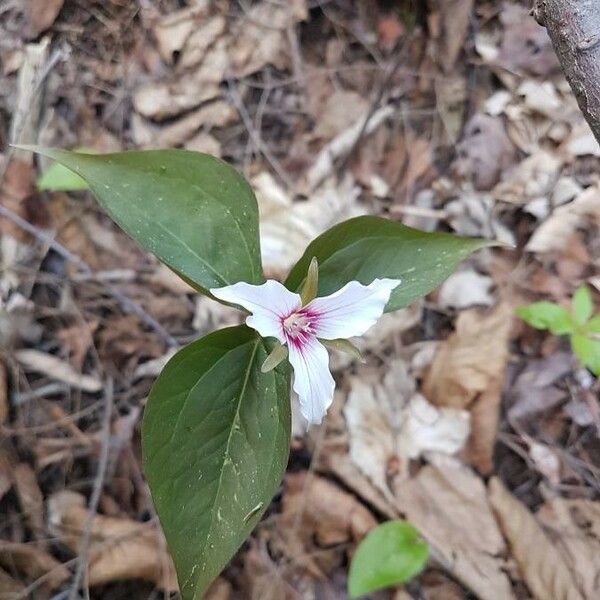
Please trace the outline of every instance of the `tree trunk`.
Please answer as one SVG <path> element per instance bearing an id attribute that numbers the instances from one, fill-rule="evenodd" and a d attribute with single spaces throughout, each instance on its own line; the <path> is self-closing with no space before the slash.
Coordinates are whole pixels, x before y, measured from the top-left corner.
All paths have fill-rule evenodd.
<path id="1" fill-rule="evenodd" d="M 533 13 L 538 22 L 546 27 L 563 70 L 570 85 L 574 92 L 579 105 L 596 138 L 600 142 L 600 0 L 535 0 Z"/>

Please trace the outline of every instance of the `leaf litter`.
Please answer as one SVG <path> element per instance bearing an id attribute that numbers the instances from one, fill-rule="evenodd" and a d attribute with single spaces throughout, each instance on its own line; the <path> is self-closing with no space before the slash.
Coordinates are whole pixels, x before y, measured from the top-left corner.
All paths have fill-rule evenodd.
<path id="1" fill-rule="evenodd" d="M 153 378 L 173 353 L 145 315 L 160 321 L 180 345 L 219 326 L 239 323 L 239 314 L 205 299 L 137 247 L 100 213 L 86 193 L 37 192 L 37 174 L 28 156 L 6 150 L 6 140 L 106 150 L 178 146 L 219 155 L 249 176 L 261 211 L 261 246 L 267 276 L 283 278 L 308 241 L 339 221 L 361 214 L 381 214 L 417 227 L 495 239 L 511 247 L 482 251 L 422 302 L 387 316 L 359 343 L 365 364 L 334 354 L 331 364 L 340 384 L 328 422 L 317 432 L 295 423 L 289 472 L 266 517 L 208 594 L 214 600 L 246 598 L 346 597 L 347 564 L 358 541 L 381 520 L 403 517 L 416 526 L 432 550 L 429 566 L 415 581 L 389 598 L 597 598 L 598 590 L 600 387 L 559 338 L 529 329 L 512 316 L 515 307 L 538 299 L 566 303 L 585 280 L 592 286 L 595 311 L 600 309 L 598 146 L 561 73 L 546 32 L 530 15 L 528 2 L 458 0 L 426 4 L 373 2 L 367 11 L 360 2 L 230 2 L 92 3 L 90 11 L 57 0 L 9 5 L 3 13 L 0 55 L 7 93 L 0 94 L 0 110 L 13 118 L 0 125 L 3 209 L 34 226 L 25 232 L 14 219 L 2 218 L 0 293 L 0 512 L 0 594 L 68 593 L 97 467 L 102 396 L 109 377 L 117 383 L 111 438 L 114 448 L 93 525 L 87 572 L 91 598 L 142 598 L 176 589 L 175 577 L 140 469 L 139 421 Z M 105 286 L 114 287 L 139 309 L 130 315 Z M 85 275 L 69 255 L 85 260 L 95 276 Z"/>

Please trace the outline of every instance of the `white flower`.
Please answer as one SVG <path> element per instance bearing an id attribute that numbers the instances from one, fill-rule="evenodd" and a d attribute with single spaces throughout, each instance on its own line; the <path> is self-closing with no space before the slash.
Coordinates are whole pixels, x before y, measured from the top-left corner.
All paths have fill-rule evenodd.
<path id="1" fill-rule="evenodd" d="M 339 340 L 364 334 L 381 316 L 393 290 L 401 283 L 397 279 L 377 279 L 367 286 L 353 280 L 336 292 L 326 297 L 312 299 L 303 306 L 301 295 L 290 291 L 277 281 L 269 280 L 261 285 L 253 285 L 243 282 L 221 288 L 211 289 L 212 295 L 225 302 L 236 304 L 248 310 L 251 314 L 246 320 L 247 325 L 255 329 L 262 337 L 276 337 L 282 345 L 287 345 L 290 363 L 294 371 L 293 389 L 298 395 L 302 414 L 310 423 L 320 423 L 332 401 L 335 384 L 329 368 L 329 355 L 321 340 L 327 345 L 329 340 Z M 275 351 L 280 359 L 285 358 L 285 352 L 278 352 L 283 349 L 279 346 Z"/>

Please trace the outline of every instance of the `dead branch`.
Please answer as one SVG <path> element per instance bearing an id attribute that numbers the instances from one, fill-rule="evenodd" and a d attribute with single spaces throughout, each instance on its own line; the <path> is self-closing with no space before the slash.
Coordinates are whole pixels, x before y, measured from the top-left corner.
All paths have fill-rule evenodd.
<path id="1" fill-rule="evenodd" d="M 535 0 L 533 13 L 538 22 L 546 27 L 566 77 L 577 99 L 579 105 L 596 138 L 600 143 L 600 12 L 597 0 Z"/>

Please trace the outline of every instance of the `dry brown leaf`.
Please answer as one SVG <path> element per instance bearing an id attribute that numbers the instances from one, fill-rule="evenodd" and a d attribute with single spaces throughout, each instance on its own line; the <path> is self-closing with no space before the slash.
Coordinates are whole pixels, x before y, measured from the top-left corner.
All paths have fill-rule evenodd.
<path id="1" fill-rule="evenodd" d="M 177 67 L 178 70 L 187 69 L 194 67 L 202 62 L 205 58 L 208 50 L 219 38 L 225 32 L 226 26 L 226 19 L 221 15 L 216 15 L 195 27 L 189 36 L 182 51 Z"/>
<path id="2" fill-rule="evenodd" d="M 58 589 L 64 581 L 70 577 L 71 573 L 68 568 L 41 548 L 35 546 L 30 543 L 16 543 L 4 541 L 0 541 L 0 564 L 6 568 L 13 568 L 22 573 L 29 579 L 34 580 L 40 577 L 44 578 L 45 587 L 54 590 Z"/>
<path id="3" fill-rule="evenodd" d="M 0 568 L 0 597 L 3 600 L 10 600 L 22 597 L 22 593 L 25 589 L 25 586 L 20 582 L 11 577 L 4 569 Z"/>
<path id="4" fill-rule="evenodd" d="M 437 304 L 443 309 L 463 309 L 475 306 L 491 306 L 494 302 L 494 298 L 489 291 L 493 285 L 493 280 L 489 277 L 481 274 L 472 269 L 457 272 L 451 275 L 443 284 L 439 290 Z"/>
<path id="5" fill-rule="evenodd" d="M 423 389 L 427 398 L 436 405 L 460 408 L 468 408 L 480 394 L 489 389 L 492 384 L 502 380 L 508 352 L 507 346 L 510 332 L 512 311 L 507 303 L 503 303 L 491 312 L 483 313 L 476 310 L 463 311 L 458 316 L 455 332 L 439 346 L 432 365 L 425 379 Z"/>
<path id="6" fill-rule="evenodd" d="M 350 457 L 363 473 L 371 479 L 388 501 L 393 498 L 389 481 L 390 475 L 400 479 L 407 477 L 409 461 L 431 450 L 451 454 L 461 450 L 470 432 L 469 415 L 466 411 L 445 408 L 437 409 L 415 391 L 416 385 L 403 360 L 397 359 L 387 365 L 383 383 L 379 383 L 379 372 L 375 373 L 375 380 L 370 382 L 366 369 L 350 379 L 350 389 L 344 411 L 349 433 Z"/>
<path id="7" fill-rule="evenodd" d="M 586 599 L 598 598 L 600 591 L 600 503 L 584 499 L 576 500 L 569 500 L 556 497 L 551 497 L 535 515 L 544 526 L 549 537 L 558 549 L 571 571 Z"/>
<path id="8" fill-rule="evenodd" d="M 421 469 L 415 478 L 401 482 L 396 491 L 396 503 L 398 510 L 406 516 L 407 520 L 417 528 L 432 548 L 432 555 L 446 570 L 467 587 L 481 600 L 506 600 L 514 598 L 502 556 L 505 551 L 505 544 L 489 505 L 484 484 L 471 470 L 452 457 L 439 455 L 430 456 L 432 463 Z"/>
<path id="9" fill-rule="evenodd" d="M 162 18 L 154 27 L 153 31 L 158 43 L 158 49 L 161 56 L 166 62 L 172 62 L 175 52 L 181 52 L 188 38 L 194 29 L 208 14 L 209 6 L 209 0 L 196 0 L 193 5 L 188 8 L 173 12 Z"/>
<path id="10" fill-rule="evenodd" d="M 502 66 L 512 71 L 524 71 L 535 75 L 546 76 L 553 72 L 558 71 L 559 65 L 550 40 L 545 28 L 539 25 L 531 16 L 528 9 L 522 5 L 504 2 L 500 15 L 500 19 L 504 27 L 504 34 L 497 61 Z"/>
<path id="11" fill-rule="evenodd" d="M 463 138 L 457 146 L 457 158 L 453 165 L 455 172 L 460 176 L 472 179 L 476 189 L 483 190 L 489 190 L 499 179 L 501 174 L 516 161 L 516 149 L 507 134 L 504 122 L 501 118 L 479 113 L 470 118 L 464 128 Z"/>
<path id="12" fill-rule="evenodd" d="M 287 28 L 302 20 L 306 19 L 308 14 L 305 0 L 292 0 L 286 3 L 276 4 L 262 2 L 254 4 L 236 24 L 231 33 L 232 43 L 228 50 L 232 62 L 233 74 L 237 77 L 244 77 L 257 71 L 270 63 L 279 69 L 285 69 L 289 64 L 289 44 L 287 34 Z"/>
<path id="13" fill-rule="evenodd" d="M 313 115 L 317 118 L 316 122 L 316 126 L 313 132 L 314 136 L 328 141 L 354 124 L 369 107 L 367 101 L 361 95 L 354 91 L 341 89 L 336 89 L 332 94 L 328 96 L 323 106 L 319 108 L 319 115 Z M 340 111 L 340 107 L 345 108 Z"/>
<path id="14" fill-rule="evenodd" d="M 221 93 L 220 84 L 221 76 L 218 72 L 208 75 L 203 68 L 193 73 L 181 75 L 172 82 L 159 82 L 146 84 L 139 88 L 134 95 L 133 100 L 135 110 L 141 115 L 158 121 L 173 117 L 198 106 L 204 102 L 219 97 Z M 216 63 L 222 60 L 222 55 L 215 54 L 212 60 Z M 224 71 L 223 65 L 219 70 Z"/>
<path id="15" fill-rule="evenodd" d="M 301 531 L 303 536 L 311 537 L 315 535 L 319 544 L 325 546 L 344 543 L 349 541 L 358 542 L 378 523 L 371 513 L 352 495 L 347 493 L 333 483 L 323 478 L 303 472 L 286 475 L 284 491 L 282 518 L 284 523 L 291 525 L 298 517 L 298 512 L 302 513 L 303 524 Z"/>
<path id="16" fill-rule="evenodd" d="M 194 136 L 200 128 L 205 128 L 210 129 L 214 127 L 222 127 L 230 124 L 234 122 L 238 119 L 238 114 L 234 107 L 222 100 L 216 100 L 216 101 L 206 104 L 170 125 L 166 126 L 159 131 L 148 147 L 154 147 L 159 148 L 179 146 Z"/>
<path id="17" fill-rule="evenodd" d="M 441 15 L 441 35 L 439 59 L 444 71 L 447 73 L 451 71 L 458 57 L 459 53 L 464 46 L 468 27 L 474 2 L 473 0 L 443 0 L 438 4 Z"/>
<path id="18" fill-rule="evenodd" d="M 35 473 L 31 467 L 25 463 L 19 463 L 13 470 L 13 481 L 22 510 L 32 532 L 34 537 L 38 538 L 44 530 L 43 509 L 43 496 L 38 484 Z"/>
<path id="19" fill-rule="evenodd" d="M 100 379 L 96 377 L 79 373 L 68 363 L 53 355 L 49 354 L 33 349 L 23 349 L 15 352 L 15 357 L 20 364 L 27 370 L 34 371 L 45 375 L 55 380 L 61 381 L 73 387 L 92 393 L 102 390 L 102 383 Z"/>
<path id="20" fill-rule="evenodd" d="M 509 493 L 498 478 L 494 477 L 489 482 L 489 500 L 498 516 L 503 531 L 510 545 L 512 553 L 518 564 L 523 577 L 531 592 L 537 600 L 584 600 L 571 569 L 565 562 L 558 548 L 546 535 L 535 518 L 524 505 Z"/>
<path id="21" fill-rule="evenodd" d="M 354 496 L 344 491 L 337 485 L 321 477 L 303 471 L 287 475 L 285 480 L 282 501 L 282 512 L 277 522 L 274 537 L 275 548 L 286 555 L 292 563 L 317 579 L 323 579 L 345 558 L 346 552 L 351 550 L 378 522 L 370 513 Z M 270 596 L 274 599 L 284 597 L 280 595 Z"/>
<path id="22" fill-rule="evenodd" d="M 506 303 L 501 303 L 492 313 L 482 314 L 473 310 L 461 312 L 457 320 L 455 333 L 439 346 L 423 386 L 424 394 L 436 405 L 472 410 L 471 436 L 466 451 L 469 462 L 485 473 L 492 469 L 492 457 L 498 423 L 503 380 L 508 354 L 508 344 L 512 320 L 512 308 Z"/>
<path id="23" fill-rule="evenodd" d="M 495 213 L 496 204 L 491 194 L 477 193 L 468 189 L 460 189 L 458 198 L 447 203 L 444 208 L 449 217 L 449 222 L 456 233 L 467 236 L 477 236 L 496 240 L 512 246 L 516 245 L 515 233 L 500 221 Z"/>
<path id="24" fill-rule="evenodd" d="M 557 156 L 544 150 L 540 150 L 518 164 L 513 170 L 506 173 L 499 184 L 494 187 L 493 194 L 496 199 L 514 204 L 525 204 L 539 198 L 551 198 L 553 190 L 558 179 L 562 162 Z"/>
<path id="25" fill-rule="evenodd" d="M 31 38 L 35 38 L 41 33 L 50 27 L 56 19 L 64 3 L 64 0 L 26 0 L 27 35 Z"/>
<path id="26" fill-rule="evenodd" d="M 286 192 L 268 172 L 262 172 L 251 180 L 257 196 L 261 223 L 261 248 L 263 263 L 266 273 L 275 277 L 284 275 L 299 258 L 307 244 L 328 228 L 340 221 L 365 212 L 358 203 L 359 190 L 350 177 L 346 177 L 340 183 L 333 180 L 327 181 L 304 202 L 294 202 Z"/>
<path id="27" fill-rule="evenodd" d="M 591 186 L 579 194 L 574 200 L 555 209 L 549 217 L 536 229 L 525 247 L 528 252 L 548 252 L 562 249 L 567 243 L 572 234 L 580 227 L 584 226 L 590 222 L 600 223 L 600 188 L 596 186 Z"/>
<path id="28" fill-rule="evenodd" d="M 93 520 L 91 531 L 92 542 L 89 553 L 88 581 L 91 586 L 117 581 L 137 578 L 147 580 L 168 591 L 176 591 L 178 587 L 173 563 L 167 551 L 166 542 L 159 528 L 149 523 L 141 523 L 130 519 L 96 515 Z M 84 496 L 70 491 L 61 491 L 52 495 L 48 501 L 48 517 L 50 527 L 74 553 L 78 552 L 80 537 L 85 525 L 88 513 Z"/>

